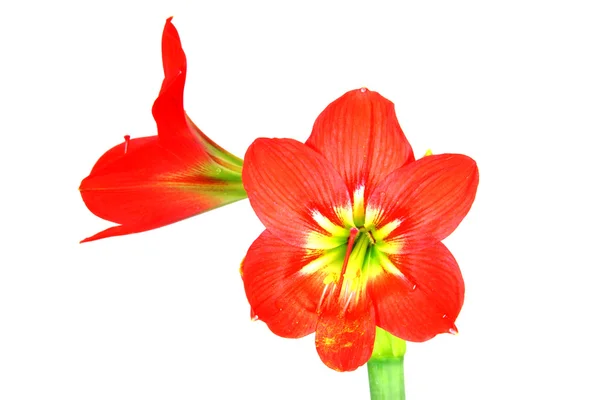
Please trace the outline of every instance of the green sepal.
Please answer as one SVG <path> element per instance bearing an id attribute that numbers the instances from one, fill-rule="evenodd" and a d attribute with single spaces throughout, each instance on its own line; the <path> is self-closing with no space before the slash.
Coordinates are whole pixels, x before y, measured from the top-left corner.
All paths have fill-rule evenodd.
<path id="1" fill-rule="evenodd" d="M 401 339 L 382 329 L 377 326 L 373 353 L 370 360 L 378 359 L 398 358 L 402 358 L 406 352 L 406 342 Z"/>

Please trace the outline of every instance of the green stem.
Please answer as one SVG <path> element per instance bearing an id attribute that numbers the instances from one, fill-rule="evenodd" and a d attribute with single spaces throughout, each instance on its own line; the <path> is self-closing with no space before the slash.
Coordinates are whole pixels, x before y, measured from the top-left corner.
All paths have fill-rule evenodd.
<path id="1" fill-rule="evenodd" d="M 404 375 L 404 357 L 406 350 L 406 342 L 401 339 L 382 329 L 377 326 L 373 353 L 367 364 L 370 390 L 371 400 L 405 400 Z"/>
<path id="2" fill-rule="evenodd" d="M 367 363 L 368 371 L 370 391 L 370 396 L 371 400 L 405 400 L 404 373 L 404 364 L 403 366 L 404 356 L 399 358 L 377 359 L 372 359 Z"/>

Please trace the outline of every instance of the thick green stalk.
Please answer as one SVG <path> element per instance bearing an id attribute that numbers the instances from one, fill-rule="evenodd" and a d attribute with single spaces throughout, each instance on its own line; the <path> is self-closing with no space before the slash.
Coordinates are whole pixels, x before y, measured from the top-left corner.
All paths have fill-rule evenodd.
<path id="1" fill-rule="evenodd" d="M 367 365 L 368 369 L 370 392 L 370 396 L 371 400 L 405 400 L 404 373 L 404 357 L 394 359 L 370 360 Z"/>
<path id="2" fill-rule="evenodd" d="M 406 342 L 403 340 L 394 336 L 383 329 L 377 328 L 374 350 L 372 356 L 367 365 L 368 369 L 370 392 L 371 400 L 405 400 L 404 373 L 404 355 L 406 351 Z"/>

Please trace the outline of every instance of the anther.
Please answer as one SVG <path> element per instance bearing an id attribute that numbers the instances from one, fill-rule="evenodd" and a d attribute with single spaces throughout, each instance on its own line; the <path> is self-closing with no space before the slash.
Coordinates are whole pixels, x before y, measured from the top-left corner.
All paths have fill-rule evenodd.
<path id="1" fill-rule="evenodd" d="M 375 238 L 374 237 L 372 232 L 371 231 L 367 231 L 367 233 L 369 237 L 371 244 L 375 244 L 376 242 Z"/>

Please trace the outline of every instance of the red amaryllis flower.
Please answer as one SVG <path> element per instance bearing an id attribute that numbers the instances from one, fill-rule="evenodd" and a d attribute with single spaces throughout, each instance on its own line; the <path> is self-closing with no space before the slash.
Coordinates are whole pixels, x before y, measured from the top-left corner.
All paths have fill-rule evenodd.
<path id="1" fill-rule="evenodd" d="M 125 142 L 110 149 L 97 161 L 88 177 L 81 182 L 80 191 L 83 199 L 89 210 L 99 217 L 119 224 L 82 241 L 90 241 L 112 236 L 122 235 L 145 231 L 167 225 L 246 197 L 241 180 L 242 161 L 220 147 L 201 132 L 184 112 L 183 97 L 186 74 L 186 60 L 177 31 L 169 18 L 165 25 L 162 40 L 163 65 L 165 77 L 159 94 L 151 110 L 157 124 L 158 135 L 129 140 L 127 135 Z"/>
<path id="2" fill-rule="evenodd" d="M 331 368 L 342 371 L 355 370 L 371 357 L 377 326 L 405 340 L 425 341 L 440 333 L 456 331 L 455 322 L 463 303 L 464 285 L 458 265 L 450 252 L 440 241 L 449 235 L 466 215 L 474 199 L 478 182 L 478 170 L 475 162 L 467 156 L 456 154 L 433 155 L 414 161 L 413 152 L 397 121 L 393 104 L 377 93 L 362 89 L 349 92 L 328 106 L 318 118 L 307 144 L 289 139 L 257 139 L 246 152 L 243 180 L 251 205 L 266 229 L 250 247 L 241 270 L 248 300 L 255 316 L 265 322 L 274 333 L 283 337 L 298 338 L 316 331 L 316 348 L 323 362 Z"/>

